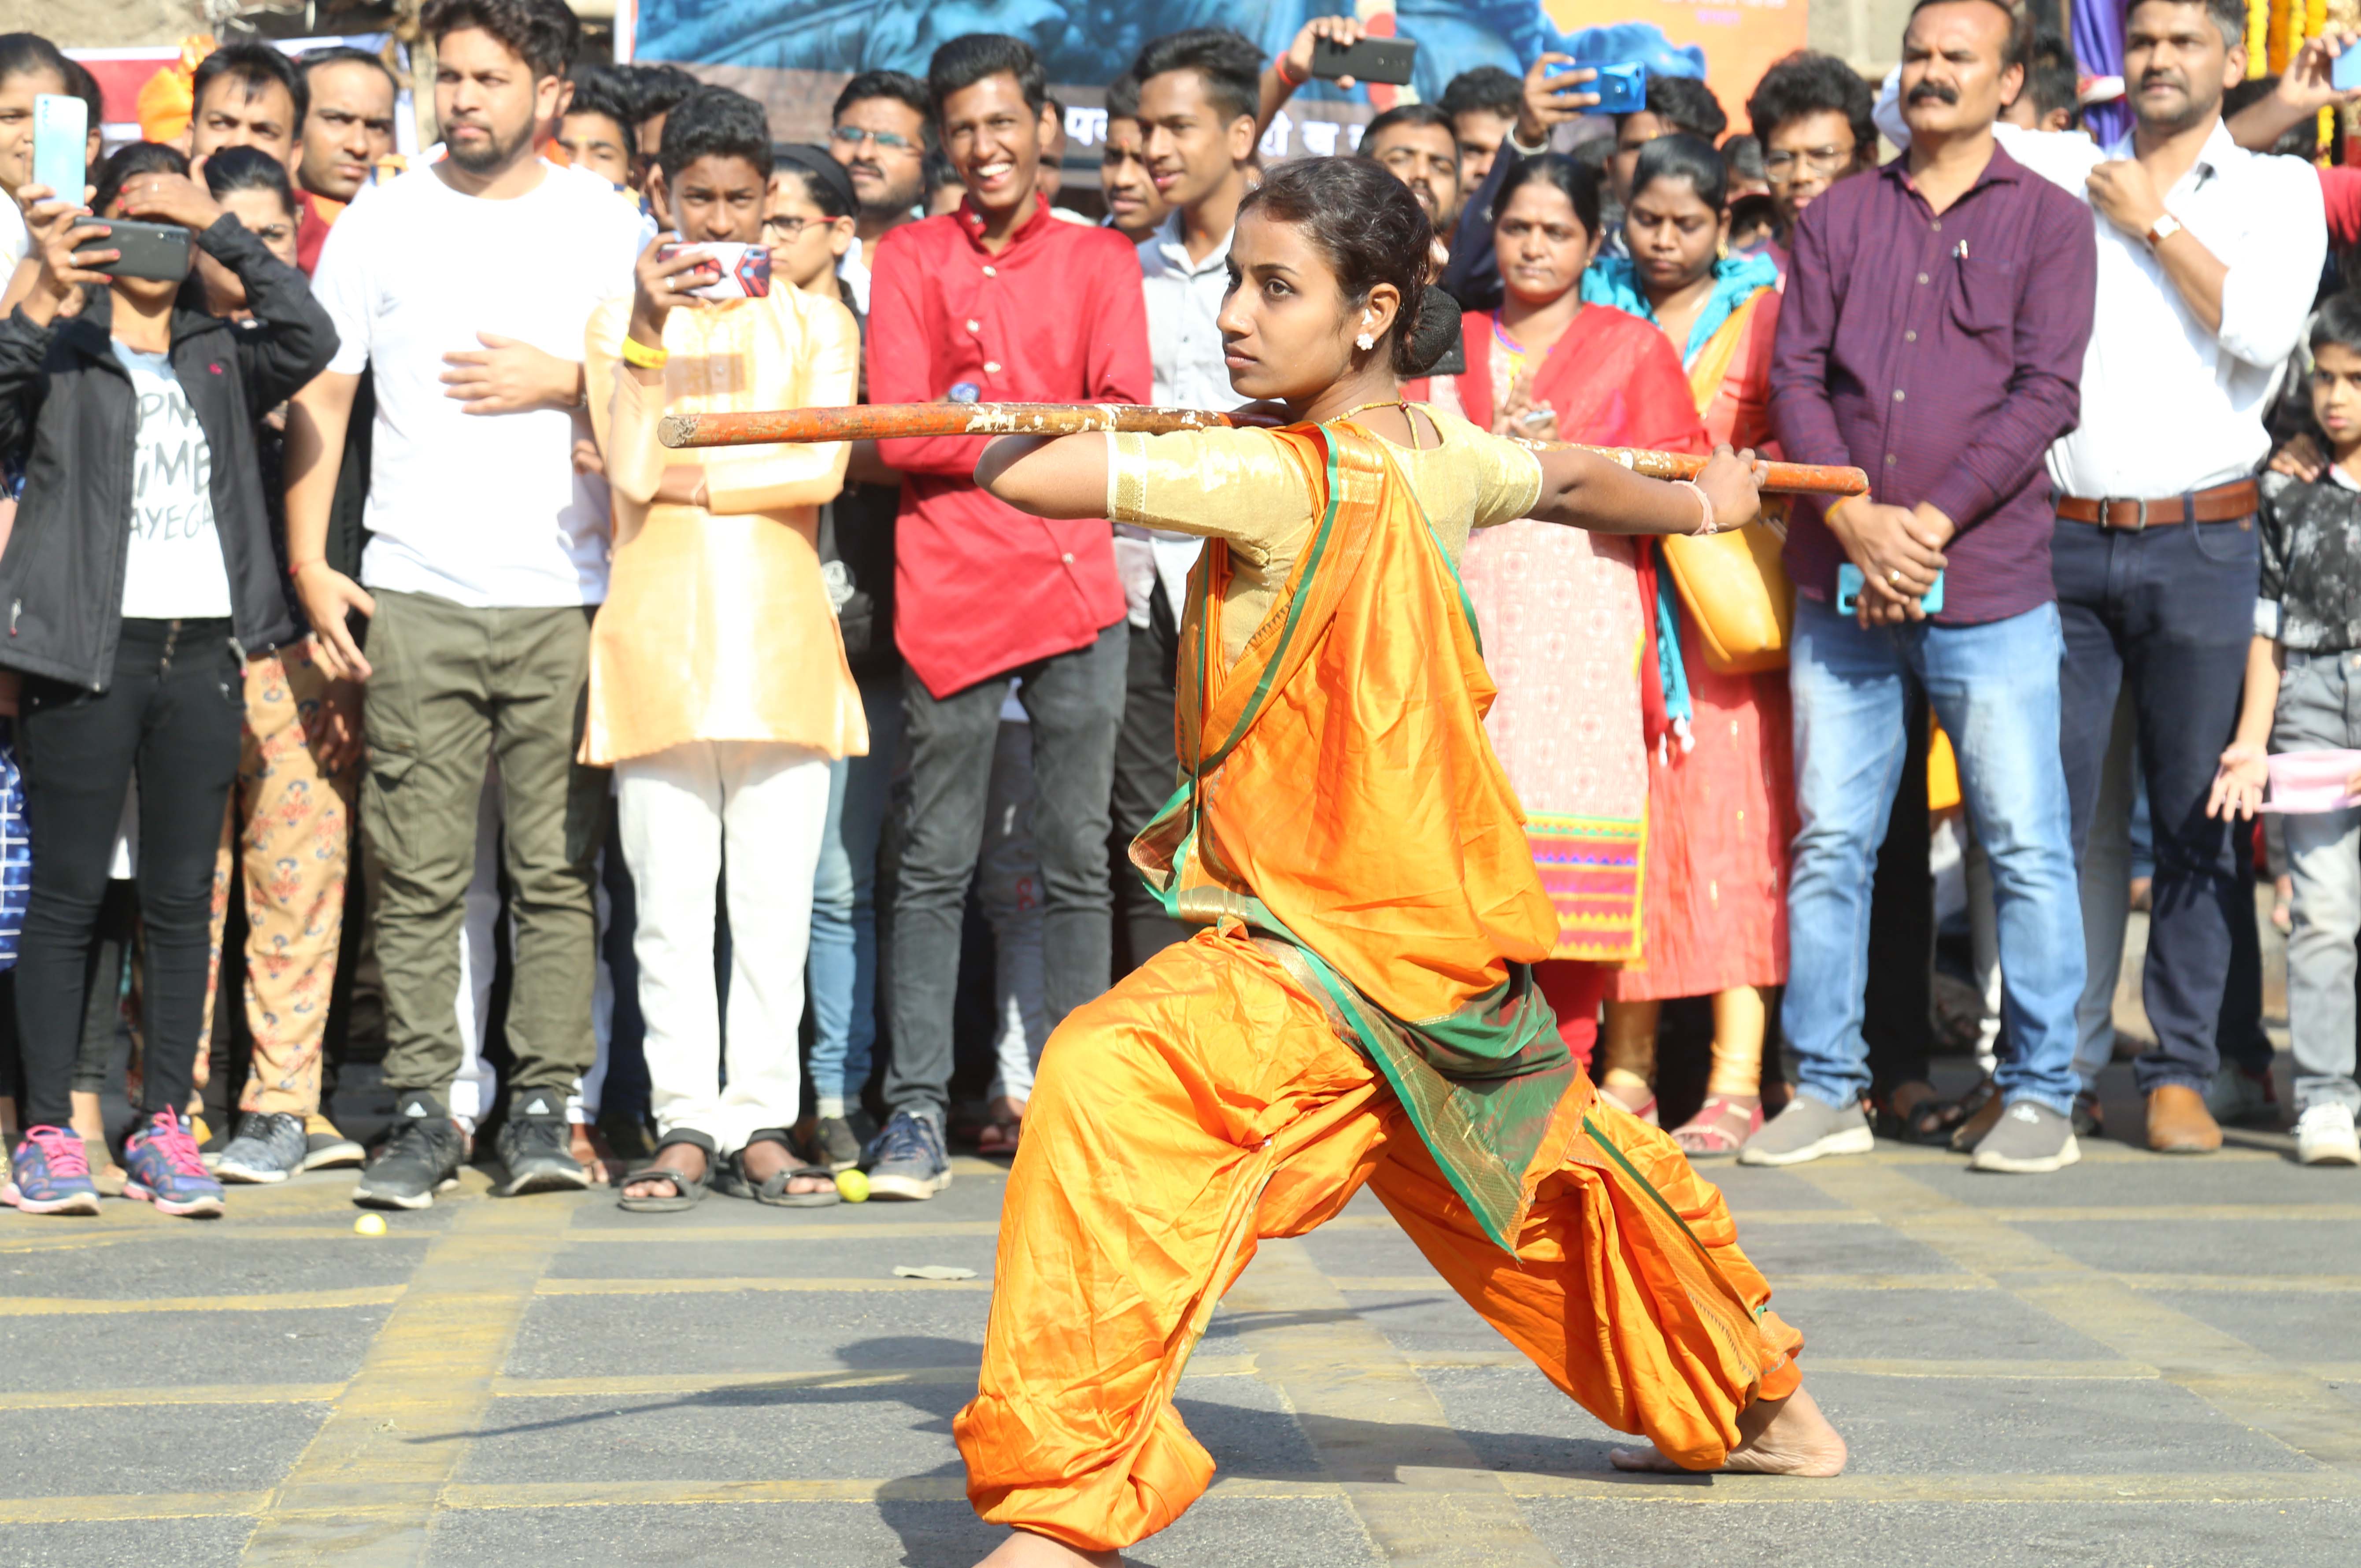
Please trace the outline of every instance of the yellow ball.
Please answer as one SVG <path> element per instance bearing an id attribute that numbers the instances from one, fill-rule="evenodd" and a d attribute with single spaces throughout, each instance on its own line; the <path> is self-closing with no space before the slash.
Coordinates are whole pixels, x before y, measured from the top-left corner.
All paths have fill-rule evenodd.
<path id="1" fill-rule="evenodd" d="M 865 1201 L 870 1194 L 869 1181 L 864 1173 L 857 1168 L 850 1168 L 836 1174 L 835 1184 L 841 1198 L 848 1202 L 858 1203 Z"/>
<path id="2" fill-rule="evenodd" d="M 374 1213 L 368 1213 L 357 1217 L 352 1229 L 358 1234 L 368 1236 L 381 1236 L 387 1234 L 387 1225 L 383 1217 Z"/>

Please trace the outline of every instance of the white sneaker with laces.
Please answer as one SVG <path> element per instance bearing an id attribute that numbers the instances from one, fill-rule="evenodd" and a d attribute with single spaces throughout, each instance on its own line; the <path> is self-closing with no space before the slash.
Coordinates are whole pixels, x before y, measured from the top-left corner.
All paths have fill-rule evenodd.
<path id="1" fill-rule="evenodd" d="M 2299 1160 L 2305 1165 L 2361 1165 L 2361 1135 L 2357 1135 L 2353 1110 L 2339 1103 L 2317 1103 L 2304 1110 L 2296 1128 Z"/>

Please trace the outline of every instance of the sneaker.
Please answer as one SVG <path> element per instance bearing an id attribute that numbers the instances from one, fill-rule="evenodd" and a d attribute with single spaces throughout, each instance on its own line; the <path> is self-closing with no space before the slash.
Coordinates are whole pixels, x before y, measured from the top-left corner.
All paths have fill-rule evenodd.
<path id="1" fill-rule="evenodd" d="M 950 1185 L 951 1180 L 940 1126 L 934 1114 L 896 1110 L 865 1151 L 863 1162 L 868 1174 L 871 1197 L 916 1201 L 928 1200 Z"/>
<path id="2" fill-rule="evenodd" d="M 1737 1155 L 1740 1165 L 1777 1167 L 1804 1163 L 1828 1156 L 1866 1154 L 1874 1150 L 1874 1136 L 1869 1122 L 1858 1105 L 1834 1108 L 1806 1093 L 1797 1092 L 1779 1113 L 1749 1137 Z"/>
<path id="3" fill-rule="evenodd" d="M 326 1116 L 315 1112 L 304 1117 L 305 1152 L 300 1167 L 303 1171 L 361 1165 L 367 1153 L 357 1142 L 342 1134 Z"/>
<path id="4" fill-rule="evenodd" d="M 418 1211 L 431 1207 L 434 1194 L 456 1187 L 465 1145 L 463 1134 L 434 1095 L 415 1092 L 401 1096 L 391 1129 L 366 1165 L 351 1196 L 357 1206 Z"/>
<path id="5" fill-rule="evenodd" d="M 2304 1165 L 2361 1165 L 2361 1136 L 2356 1136 L 2356 1121 L 2352 1109 L 2338 1103 L 2315 1103 L 2305 1110 L 2295 1127 L 2299 1159 Z"/>
<path id="6" fill-rule="evenodd" d="M 125 1165 L 127 1175 L 125 1196 L 152 1202 L 160 1213 L 185 1217 L 214 1217 L 225 1212 L 224 1192 L 221 1183 L 203 1168 L 192 1126 L 170 1110 L 156 1112 L 148 1123 L 131 1135 L 125 1145 Z"/>
<path id="7" fill-rule="evenodd" d="M 2079 1148 L 2070 1118 L 2046 1105 L 2026 1099 L 2013 1102 L 1976 1146 L 1971 1163 L 1971 1169 L 2025 1174 L 2049 1173 L 2079 1161 Z"/>
<path id="8" fill-rule="evenodd" d="M 2070 1119 L 2072 1130 L 2077 1138 L 2103 1136 L 2103 1109 L 2094 1091 L 2084 1090 L 2077 1092 Z"/>
<path id="9" fill-rule="evenodd" d="M 0 1201 L 28 1213 L 96 1215 L 100 1211 L 100 1197 L 91 1179 L 82 1138 L 71 1129 L 49 1125 L 28 1127 L 10 1157 L 9 1179 L 0 1189 Z"/>
<path id="10" fill-rule="evenodd" d="M 242 1113 L 234 1137 L 214 1160 L 211 1168 L 217 1178 L 227 1182 L 273 1184 L 284 1181 L 303 1167 L 306 1143 L 302 1119 L 291 1113 Z"/>
<path id="11" fill-rule="evenodd" d="M 810 1133 L 807 1157 L 810 1163 L 837 1173 L 856 1167 L 862 1162 L 862 1146 L 849 1119 L 842 1117 L 821 1117 L 817 1119 Z"/>
<path id="12" fill-rule="evenodd" d="M 534 1093 L 513 1105 L 497 1137 L 497 1150 L 508 1172 L 508 1179 L 497 1189 L 503 1196 L 517 1196 L 537 1191 L 588 1189 L 591 1176 L 571 1152 L 571 1127 L 562 1101 L 547 1093 Z"/>
<path id="13" fill-rule="evenodd" d="M 2274 1082 L 2268 1071 L 2256 1072 L 2236 1065 L 2224 1063 L 2213 1077 L 2205 1095 L 2206 1108 L 2219 1124 L 2262 1121 L 2277 1124 L 2280 1113 Z"/>

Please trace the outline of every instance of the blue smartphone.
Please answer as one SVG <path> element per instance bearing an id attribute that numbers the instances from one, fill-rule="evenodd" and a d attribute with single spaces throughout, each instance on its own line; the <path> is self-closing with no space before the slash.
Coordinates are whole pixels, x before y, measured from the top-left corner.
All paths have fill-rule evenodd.
<path id="1" fill-rule="evenodd" d="M 32 182 L 50 188 L 57 199 L 81 206 L 86 183 L 87 106 L 81 97 L 38 93 L 35 101 Z"/>
<path id="2" fill-rule="evenodd" d="M 1859 568 L 1849 563 L 1840 564 L 1838 571 L 1836 609 L 1839 614 L 1850 614 L 1854 612 L 1857 598 L 1864 585 L 1864 576 Z M 1922 609 L 1928 615 L 1938 613 L 1943 607 L 1944 590 L 1943 574 L 1938 573 L 1931 588 L 1920 600 Z"/>
<path id="3" fill-rule="evenodd" d="M 2332 63 L 2332 85 L 2341 93 L 2361 88 L 2361 46 L 2346 47 Z"/>
<path id="4" fill-rule="evenodd" d="M 1634 61 L 1586 67 L 1575 62 L 1554 62 L 1544 71 L 1547 78 L 1586 69 L 1595 71 L 1595 79 L 1587 84 L 1589 91 L 1598 94 L 1600 101 L 1586 112 L 1596 115 L 1619 115 L 1641 112 L 1645 106 L 1647 73 L 1644 62 Z"/>

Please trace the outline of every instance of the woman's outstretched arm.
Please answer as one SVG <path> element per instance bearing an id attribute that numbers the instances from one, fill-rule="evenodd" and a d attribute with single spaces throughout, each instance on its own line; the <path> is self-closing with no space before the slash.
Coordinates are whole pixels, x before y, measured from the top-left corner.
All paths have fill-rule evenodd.
<path id="1" fill-rule="evenodd" d="M 1574 448 L 1554 448 L 1539 453 L 1543 475 L 1541 496 L 1529 515 L 1535 520 L 1617 534 L 1692 534 L 1708 531 L 1699 489 L 1711 506 L 1714 531 L 1732 530 L 1752 521 L 1760 512 L 1760 487 L 1765 469 L 1752 452 L 1733 453 L 1726 446 L 1718 450 L 1695 482 L 1697 488 L 1641 477 L 1610 459 Z"/>

